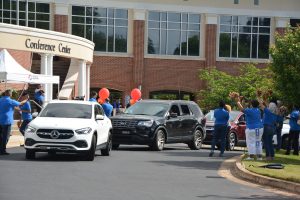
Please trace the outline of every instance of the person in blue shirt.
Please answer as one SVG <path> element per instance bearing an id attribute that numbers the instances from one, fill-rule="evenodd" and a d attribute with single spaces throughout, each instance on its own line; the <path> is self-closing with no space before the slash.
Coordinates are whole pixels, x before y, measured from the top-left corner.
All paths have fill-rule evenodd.
<path id="1" fill-rule="evenodd" d="M 286 155 L 290 155 L 291 145 L 291 143 L 294 151 L 293 152 L 294 155 L 299 155 L 299 141 L 300 125 L 296 122 L 299 120 L 300 110 L 299 112 L 300 107 L 299 105 L 295 105 L 293 110 L 290 115 L 290 122 L 289 120 L 290 129 L 289 133 L 288 142 L 287 146 Z"/>
<path id="2" fill-rule="evenodd" d="M 37 106 L 37 112 L 40 112 L 42 108 L 44 101 L 44 91 L 42 90 L 42 86 L 39 84 L 35 90 L 34 97 L 35 102 L 39 104 L 40 106 L 41 107 Z"/>
<path id="3" fill-rule="evenodd" d="M 19 129 L 19 130 L 22 134 L 24 137 L 25 133 L 25 130 L 26 126 L 30 123 L 32 119 L 31 108 L 30 101 L 27 101 L 24 105 L 20 106 L 22 120 L 23 120 L 21 125 Z M 21 101 L 25 100 L 25 99 L 29 100 L 29 95 L 27 91 L 23 92 L 23 93 L 21 97 Z"/>
<path id="4" fill-rule="evenodd" d="M 222 157 L 224 153 L 225 149 L 226 137 L 228 129 L 229 112 L 225 109 L 225 105 L 224 101 L 220 101 L 219 104 L 219 108 L 215 109 L 214 111 L 214 115 L 215 121 L 214 128 L 213 137 L 211 145 L 211 151 L 209 155 L 209 157 L 212 157 L 214 153 L 216 143 L 220 140 L 220 152 L 219 156 Z"/>
<path id="5" fill-rule="evenodd" d="M 262 160 L 262 143 L 261 141 L 263 133 L 263 125 L 261 117 L 261 112 L 259 108 L 260 104 L 257 100 L 252 100 L 250 104 L 252 106 L 249 108 L 244 108 L 241 103 L 240 97 L 239 96 L 234 98 L 240 111 L 244 113 L 246 118 L 246 132 L 245 130 L 246 138 L 246 143 L 249 157 L 245 159 L 248 160 L 254 160 L 255 155 L 259 159 L 257 160 Z"/>
<path id="6" fill-rule="evenodd" d="M 113 110 L 113 106 L 109 103 L 109 99 L 107 98 L 103 104 L 101 105 L 104 111 L 106 116 L 108 117 L 112 117 L 111 116 Z"/>
<path id="7" fill-rule="evenodd" d="M 93 91 L 91 93 L 91 98 L 88 100 L 91 102 L 97 102 L 97 96 L 98 96 L 97 92 Z"/>
<path id="8" fill-rule="evenodd" d="M 24 104 L 26 103 L 28 99 L 25 99 L 21 102 L 16 101 L 11 99 L 12 92 L 11 90 L 7 90 L 4 92 L 4 96 L 0 99 L 0 124 L 1 128 L 0 143 L 0 155 L 8 155 L 8 153 L 6 151 L 6 145 L 9 139 L 9 138 L 11 131 L 11 125 L 12 125 L 14 121 L 13 116 L 14 112 L 14 108 Z"/>
<path id="9" fill-rule="evenodd" d="M 275 155 L 273 143 L 273 137 L 275 133 L 276 129 L 276 124 L 278 120 L 278 110 L 277 105 L 273 102 L 271 102 L 268 108 L 263 105 L 265 104 L 262 105 L 263 113 L 264 111 L 263 118 L 263 127 L 264 125 L 263 133 L 263 137 L 262 135 L 264 145 L 266 152 L 266 160 L 273 160 Z"/>

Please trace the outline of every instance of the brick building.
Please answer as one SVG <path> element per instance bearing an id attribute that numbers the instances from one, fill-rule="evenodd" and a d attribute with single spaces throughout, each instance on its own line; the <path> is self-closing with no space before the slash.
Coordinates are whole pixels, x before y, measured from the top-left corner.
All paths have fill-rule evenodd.
<path id="1" fill-rule="evenodd" d="M 0 0 L 0 22 L 24 25 L 67 33 L 87 38 L 95 43 L 94 59 L 90 71 L 90 89 L 98 91 L 102 86 L 110 89 L 113 98 L 120 98 L 125 99 L 132 89 L 137 87 L 141 89 L 143 98 L 156 98 L 166 94 L 171 98 L 177 98 L 194 99 L 195 93 L 204 87 L 203 83 L 198 77 L 198 70 L 214 66 L 223 71 L 235 74 L 239 65 L 248 62 L 254 62 L 263 67 L 270 59 L 268 51 L 274 40 L 275 32 L 283 33 L 286 26 L 298 23 L 300 18 L 300 0 L 286 0 L 283 5 L 282 0 L 143 0 L 96 0 L 84 1 L 48 0 L 30 1 L 26 7 L 26 1 Z M 26 64 L 30 68 L 31 60 L 22 60 Z M 31 59 L 32 56 L 24 56 L 23 59 Z M 60 68 L 59 64 L 53 68 Z M 74 89 L 76 95 L 76 85 Z"/>

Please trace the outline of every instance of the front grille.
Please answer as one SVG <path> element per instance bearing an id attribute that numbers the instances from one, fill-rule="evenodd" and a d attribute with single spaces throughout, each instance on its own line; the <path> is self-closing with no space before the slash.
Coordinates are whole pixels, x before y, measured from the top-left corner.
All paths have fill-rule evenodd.
<path id="1" fill-rule="evenodd" d="M 135 128 L 137 126 L 138 122 L 139 121 L 133 120 L 118 120 L 114 119 L 116 120 L 112 120 L 112 124 L 113 128 Z"/>
<path id="2" fill-rule="evenodd" d="M 49 139 L 68 139 L 73 137 L 74 136 L 74 132 L 72 130 L 56 129 L 39 129 L 37 130 L 37 134 L 40 138 Z"/>

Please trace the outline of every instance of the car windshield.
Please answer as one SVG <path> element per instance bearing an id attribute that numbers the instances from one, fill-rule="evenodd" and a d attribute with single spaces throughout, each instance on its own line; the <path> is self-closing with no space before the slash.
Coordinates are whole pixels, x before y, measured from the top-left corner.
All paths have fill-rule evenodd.
<path id="1" fill-rule="evenodd" d="M 125 112 L 125 114 L 136 115 L 144 115 L 153 116 L 157 116 L 161 117 L 164 116 L 167 111 L 169 107 L 169 105 L 165 103 L 147 102 L 139 102 L 129 107 Z"/>
<path id="2" fill-rule="evenodd" d="M 39 117 L 48 117 L 67 118 L 79 118 L 90 119 L 92 116 L 92 106 L 83 104 L 63 103 L 50 103 L 44 108 Z"/>
<path id="3" fill-rule="evenodd" d="M 234 121 L 237 117 L 239 113 L 240 112 L 235 111 L 231 111 L 230 113 L 229 111 L 229 121 Z M 212 110 L 208 113 L 207 113 L 205 117 L 206 117 L 207 121 L 215 121 L 214 114 L 214 110 Z"/>

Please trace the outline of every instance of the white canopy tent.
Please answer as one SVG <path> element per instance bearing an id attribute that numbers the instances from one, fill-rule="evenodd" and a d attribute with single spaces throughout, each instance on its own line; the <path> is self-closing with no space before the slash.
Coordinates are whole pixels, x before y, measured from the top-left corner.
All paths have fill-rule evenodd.
<path id="1" fill-rule="evenodd" d="M 18 63 L 15 60 L 9 53 L 6 49 L 3 49 L 0 53 L 0 80 L 1 82 L 14 83 L 21 83 L 42 84 L 49 84 L 47 83 L 59 84 L 59 76 L 52 76 L 40 74 L 35 74 L 29 71 L 24 68 Z"/>

